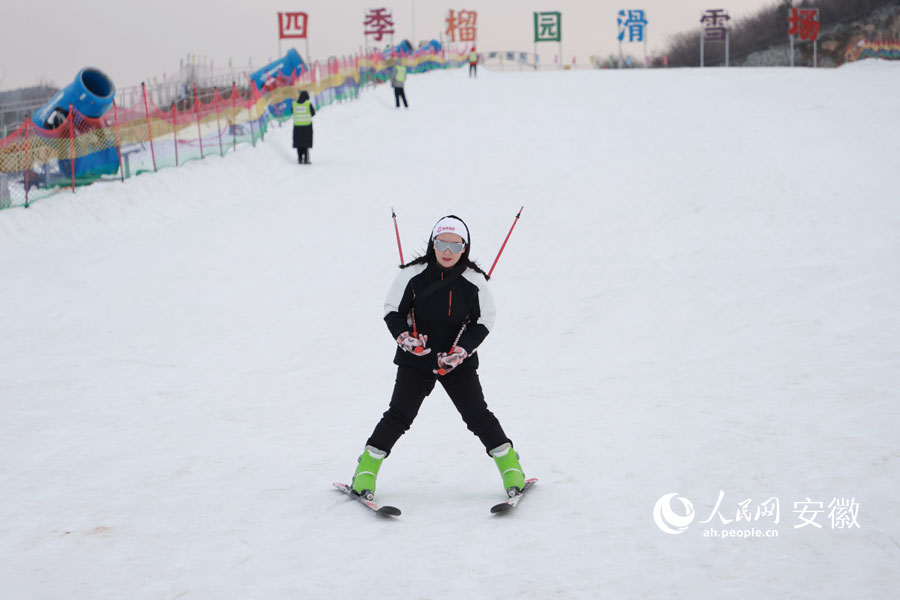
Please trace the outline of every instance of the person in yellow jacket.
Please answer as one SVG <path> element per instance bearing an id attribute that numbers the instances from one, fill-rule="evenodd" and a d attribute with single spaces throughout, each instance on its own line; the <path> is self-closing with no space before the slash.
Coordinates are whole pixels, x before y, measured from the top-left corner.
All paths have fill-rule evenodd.
<path id="1" fill-rule="evenodd" d="M 469 77 L 477 76 L 477 65 L 479 61 L 479 56 L 474 45 L 468 55 L 469 69 Z"/>
<path id="2" fill-rule="evenodd" d="M 313 135 L 312 118 L 315 114 L 315 109 L 312 105 L 307 91 L 303 90 L 299 94 L 297 101 L 293 103 L 293 147 L 297 149 L 298 163 L 303 164 L 310 164 L 309 155 L 309 150 L 313 144 Z"/>
<path id="3" fill-rule="evenodd" d="M 396 64 L 394 67 L 392 77 L 392 85 L 394 92 L 396 109 L 400 107 L 400 100 L 402 99 L 405 108 L 408 108 L 408 105 L 404 89 L 404 85 L 408 74 L 407 68 L 401 59 L 398 59 Z"/>

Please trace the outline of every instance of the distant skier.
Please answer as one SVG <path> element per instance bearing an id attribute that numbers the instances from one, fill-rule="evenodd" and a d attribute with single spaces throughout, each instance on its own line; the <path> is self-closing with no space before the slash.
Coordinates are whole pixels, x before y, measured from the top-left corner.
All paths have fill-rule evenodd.
<path id="1" fill-rule="evenodd" d="M 476 351 L 494 325 L 495 309 L 485 272 L 469 259 L 470 237 L 466 224 L 455 215 L 440 218 L 431 233 L 425 255 L 403 265 L 385 300 L 385 323 L 398 345 L 393 362 L 398 366 L 395 384 L 389 407 L 375 428 L 360 458 L 351 484 L 353 493 L 374 499 L 377 475 L 382 463 L 398 440 L 410 427 L 423 401 L 439 381 L 471 432 L 477 436 L 500 470 L 504 487 L 512 495 L 523 490 L 525 479 L 517 454 L 495 415 L 488 409 L 477 372 L 479 361 Z"/>
<path id="2" fill-rule="evenodd" d="M 468 55 L 469 69 L 469 77 L 477 77 L 477 65 L 479 61 L 479 56 L 474 45 Z"/>
<path id="3" fill-rule="evenodd" d="M 308 92 L 304 90 L 299 93 L 297 101 L 293 103 L 293 147 L 297 149 L 298 163 L 303 164 L 303 163 L 310 164 L 309 155 L 309 150 L 313 145 L 313 135 L 312 118 L 315 114 L 315 109 L 310 102 Z"/>
<path id="4" fill-rule="evenodd" d="M 407 75 L 407 67 L 402 63 L 402 59 L 398 59 L 397 63 L 394 67 L 392 77 L 392 86 L 394 91 L 396 108 L 400 108 L 400 99 L 402 99 L 405 108 L 408 108 L 407 100 L 405 94 L 404 85 Z"/>

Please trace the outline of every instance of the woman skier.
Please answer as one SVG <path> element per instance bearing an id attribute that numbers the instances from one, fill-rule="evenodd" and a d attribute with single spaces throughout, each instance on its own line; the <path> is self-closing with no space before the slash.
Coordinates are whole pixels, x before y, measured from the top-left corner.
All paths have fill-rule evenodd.
<path id="1" fill-rule="evenodd" d="M 293 106 L 293 147 L 297 149 L 298 163 L 303 164 L 303 163 L 310 164 L 309 155 L 309 150 L 313 145 L 313 135 L 312 118 L 315 114 L 315 108 L 310 103 L 308 92 L 304 90 L 299 93 L 298 99 Z"/>
<path id="2" fill-rule="evenodd" d="M 353 492 L 370 500 L 374 498 L 377 475 L 382 463 L 400 437 L 409 429 L 423 401 L 439 381 L 471 432 L 478 437 L 500 470 L 507 493 L 512 496 L 522 491 L 525 479 L 517 454 L 495 415 L 488 409 L 477 372 L 478 358 L 476 351 L 494 325 L 495 309 L 484 271 L 469 259 L 470 239 L 468 228 L 458 216 L 450 215 L 440 219 L 432 230 L 425 255 L 403 265 L 385 300 L 385 321 L 398 346 L 394 359 L 398 371 L 389 407 L 375 428 L 360 458 L 351 484 Z"/>

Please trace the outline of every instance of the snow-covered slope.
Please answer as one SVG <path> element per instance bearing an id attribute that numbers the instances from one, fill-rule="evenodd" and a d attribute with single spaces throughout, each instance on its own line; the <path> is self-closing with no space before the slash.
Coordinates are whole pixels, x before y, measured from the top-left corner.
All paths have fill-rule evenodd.
<path id="1" fill-rule="evenodd" d="M 276 128 L 260 146 L 121 183 L 104 183 L 0 214 L 0 595 L 11 599 L 364 598 L 887 598 L 900 590 L 900 448 L 900 234 L 897 64 L 868 64 L 826 71 L 725 69 L 615 72 L 483 73 L 471 81 L 463 70 L 415 76 L 408 84 L 409 110 L 395 110 L 387 86 L 317 114 L 311 167 L 296 165 L 288 128 Z M 399 261 L 389 209 L 396 208 L 406 257 L 421 251 L 436 218 L 451 212 L 468 220 L 476 260 L 489 267 L 520 205 L 526 207 L 491 281 L 499 312 L 497 327 L 479 351 L 487 399 L 539 484 L 512 516 L 493 519 L 487 509 L 503 496 L 496 468 L 438 388 L 381 470 L 378 498 L 405 511 L 393 522 L 378 519 L 330 487 L 347 479 L 393 388 L 393 343 L 382 321 L 382 303 Z M 665 533 L 653 522 L 656 501 L 672 492 L 692 502 L 695 519 L 679 536 Z M 856 528 L 833 527 L 827 504 L 845 498 L 858 508 Z M 802 527 L 799 501 L 824 503 L 813 525 Z M 779 523 L 754 511 L 773 497 L 779 499 Z M 709 539 L 750 528 L 778 537 Z M 734 521 L 743 500 L 752 521 Z"/>

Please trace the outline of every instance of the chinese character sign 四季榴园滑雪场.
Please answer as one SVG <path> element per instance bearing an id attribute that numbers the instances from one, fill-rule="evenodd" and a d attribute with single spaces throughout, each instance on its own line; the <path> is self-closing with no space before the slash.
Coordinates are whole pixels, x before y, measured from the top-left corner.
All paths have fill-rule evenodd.
<path id="1" fill-rule="evenodd" d="M 307 32 L 308 14 L 301 12 L 296 12 L 284 13 L 278 12 L 279 26 L 279 39 L 307 39 Z"/>
<path id="2" fill-rule="evenodd" d="M 457 11 L 453 10 L 449 10 L 448 15 L 445 20 L 447 26 L 444 33 L 448 36 L 450 42 L 475 42 L 477 38 L 477 11 L 461 10 Z"/>
<path id="3" fill-rule="evenodd" d="M 801 41 L 813 41 L 813 67 L 817 67 L 817 42 L 820 24 L 818 9 L 803 9 L 791 8 L 788 19 L 788 31 L 790 42 L 791 67 L 794 67 L 794 43 L 795 35 L 799 35 Z"/>
<path id="4" fill-rule="evenodd" d="M 644 10 L 630 10 L 620 10 L 617 17 L 618 31 L 618 41 L 638 42 L 644 41 L 644 29 L 649 24 Z M 627 33 L 628 39 L 624 39 Z"/>
<path id="5" fill-rule="evenodd" d="M 649 60 L 647 54 L 647 40 L 646 29 L 649 23 L 647 18 L 646 11 L 642 9 L 624 9 L 618 11 L 617 18 L 617 24 L 618 32 L 617 37 L 619 44 L 619 68 L 625 67 L 630 69 L 632 61 L 631 55 L 623 56 L 623 51 L 622 47 L 624 42 L 644 42 L 644 65 L 649 66 Z"/>
<path id="6" fill-rule="evenodd" d="M 722 9 L 708 9 L 702 15 L 700 21 L 701 25 L 700 48 L 700 66 L 705 67 L 705 42 L 724 42 L 725 52 L 725 66 L 729 67 L 729 49 L 730 43 L 728 25 L 728 21 L 731 19 L 726 10 Z"/>
<path id="7" fill-rule="evenodd" d="M 285 13 L 277 12 L 279 29 L 279 56 L 281 53 L 281 39 L 304 39 L 306 46 L 306 56 L 308 60 L 309 54 L 308 15 L 304 12 L 289 12 Z"/>
<path id="8" fill-rule="evenodd" d="M 540 42 L 557 42 L 559 45 L 559 52 L 558 56 L 562 56 L 562 35 L 561 28 L 562 20 L 561 13 L 557 11 L 544 11 L 540 12 L 534 12 L 534 49 L 535 61 L 534 68 L 537 69 L 539 59 L 537 53 L 537 44 Z"/>
<path id="9" fill-rule="evenodd" d="M 804 41 L 816 41 L 818 36 L 819 28 L 820 24 L 819 19 L 819 9 L 803 9 L 791 8 L 791 12 L 788 21 L 789 25 L 788 30 L 788 34 L 792 36 L 799 34 L 800 39 Z"/>
<path id="10" fill-rule="evenodd" d="M 552 41 L 561 42 L 561 12 L 534 12 L 534 42 Z"/>
<path id="11" fill-rule="evenodd" d="M 364 28 L 364 36 L 372 35 L 375 41 L 382 42 L 384 35 L 393 35 L 395 32 L 391 12 L 386 8 L 370 9 L 366 14 L 363 22 Z"/>
<path id="12" fill-rule="evenodd" d="M 708 9 L 702 16 L 700 20 L 703 28 L 703 39 L 706 41 L 725 41 L 727 33 L 727 22 L 731 18 L 724 9 Z"/>

